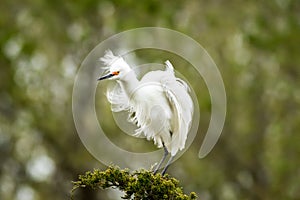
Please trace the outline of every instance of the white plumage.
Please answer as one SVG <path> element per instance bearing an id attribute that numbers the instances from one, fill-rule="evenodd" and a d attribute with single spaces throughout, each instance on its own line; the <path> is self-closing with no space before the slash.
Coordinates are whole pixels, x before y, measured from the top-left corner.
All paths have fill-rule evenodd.
<path id="1" fill-rule="evenodd" d="M 109 73 L 97 80 L 110 79 L 117 80 L 119 86 L 107 91 L 107 99 L 111 104 L 112 112 L 129 111 L 129 121 L 138 125 L 135 135 L 144 134 L 148 140 L 153 140 L 157 147 L 165 149 L 165 154 L 163 158 L 156 168 L 155 174 L 160 167 L 169 152 L 172 156 L 161 174 L 164 174 L 172 159 L 178 151 L 184 149 L 188 133 L 191 125 L 193 113 L 193 103 L 189 93 L 189 87 L 185 82 L 174 75 L 174 69 L 172 65 L 169 61 L 165 62 L 166 67 L 165 71 L 158 70 L 149 72 L 143 76 L 141 80 L 137 80 L 135 73 L 125 61 L 122 57 L 114 56 L 111 51 L 106 51 L 105 55 L 100 59 L 105 65 Z"/>

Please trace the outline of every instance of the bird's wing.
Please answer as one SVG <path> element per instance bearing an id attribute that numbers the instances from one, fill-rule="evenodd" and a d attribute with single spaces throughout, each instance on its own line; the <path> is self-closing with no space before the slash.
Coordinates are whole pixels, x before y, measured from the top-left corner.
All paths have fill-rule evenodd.
<path id="1" fill-rule="evenodd" d="M 189 88 L 185 81 L 175 77 L 173 67 L 171 63 L 168 60 L 166 63 L 166 71 L 169 75 L 162 83 L 165 93 L 168 99 L 173 110 L 174 116 L 171 123 L 173 131 L 172 140 L 172 146 L 174 147 L 171 152 L 171 154 L 176 154 L 178 150 L 182 150 L 185 146 L 186 139 L 191 125 L 193 113 L 193 102 L 189 94 Z"/>
<path id="2" fill-rule="evenodd" d="M 172 136 L 172 141 L 170 145 L 171 149 L 171 154 L 174 155 L 176 154 L 178 150 L 182 150 L 184 148 L 188 133 L 191 125 L 194 107 L 193 102 L 189 94 L 190 90 L 186 82 L 181 79 L 175 77 L 174 73 L 174 69 L 172 65 L 169 61 L 166 61 L 166 71 L 153 71 L 148 73 L 142 78 L 141 82 L 159 82 L 162 86 L 165 94 L 171 106 L 174 115 L 171 122 Z"/>
<path id="3" fill-rule="evenodd" d="M 107 98 L 111 105 L 111 110 L 114 112 L 118 112 L 128 110 L 130 109 L 130 106 L 129 101 L 127 96 L 118 83 L 115 87 L 111 88 L 108 89 L 106 94 Z"/>

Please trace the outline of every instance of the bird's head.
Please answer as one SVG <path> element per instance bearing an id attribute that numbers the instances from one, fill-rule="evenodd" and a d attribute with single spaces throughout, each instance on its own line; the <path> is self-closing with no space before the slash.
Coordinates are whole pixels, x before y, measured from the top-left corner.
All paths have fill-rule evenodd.
<path id="1" fill-rule="evenodd" d="M 122 79 L 126 74 L 132 70 L 128 64 L 127 64 L 123 58 L 119 56 L 115 56 L 112 52 L 113 51 L 107 50 L 109 51 L 106 51 L 104 56 L 101 59 L 100 57 L 100 61 L 102 61 L 106 67 L 108 72 L 109 73 L 99 78 L 98 79 L 98 80 L 102 80 L 106 79 L 115 80 Z"/>

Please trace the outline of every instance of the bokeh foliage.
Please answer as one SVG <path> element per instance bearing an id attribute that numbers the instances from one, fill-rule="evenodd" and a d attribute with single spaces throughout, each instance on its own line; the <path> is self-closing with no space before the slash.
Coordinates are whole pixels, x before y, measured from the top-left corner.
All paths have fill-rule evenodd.
<path id="1" fill-rule="evenodd" d="M 204 83 L 200 82 L 195 90 L 199 99 L 201 117 L 199 133 L 191 148 L 169 169 L 169 173 L 176 175 L 187 192 L 194 191 L 203 199 L 299 199 L 300 161 L 300 91 L 299 87 L 300 63 L 300 1 L 293 0 L 244 1 L 240 0 L 218 1 L 189 0 L 185 1 L 159 1 L 155 0 L 141 1 L 124 0 L 118 1 L 89 0 L 85 1 L 2 0 L 0 8 L 0 171 L 0 198 L 5 200 L 66 199 L 72 186 L 70 181 L 76 179 L 77 175 L 94 167 L 105 168 L 98 161 L 91 157 L 77 136 L 72 117 L 71 105 L 72 88 L 77 69 L 89 51 L 97 44 L 113 34 L 129 29 L 144 26 L 160 26 L 180 31 L 190 36 L 203 45 L 218 65 L 224 79 L 228 101 L 228 109 L 225 127 L 221 139 L 209 156 L 201 160 L 196 157 L 209 122 L 210 114 L 209 95 Z M 116 199 L 116 195 L 111 191 L 98 192 L 83 190 L 76 199 Z M 112 126 L 109 131 L 115 141 L 118 136 L 117 129 Z M 192 82 L 198 82 L 192 72 L 185 75 Z M 149 55 L 144 59 L 155 60 L 159 55 Z M 158 58 L 164 61 L 169 58 Z"/>

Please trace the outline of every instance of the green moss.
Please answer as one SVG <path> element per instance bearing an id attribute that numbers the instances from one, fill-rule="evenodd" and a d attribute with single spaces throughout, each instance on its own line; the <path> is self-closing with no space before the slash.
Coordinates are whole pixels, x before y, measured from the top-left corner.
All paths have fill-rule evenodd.
<path id="1" fill-rule="evenodd" d="M 147 200 L 151 199 L 155 200 L 160 199 L 192 200 L 197 198 L 197 194 L 193 192 L 188 195 L 184 194 L 182 189 L 179 185 L 179 181 L 178 180 L 167 175 L 162 176 L 161 174 L 153 174 L 153 172 L 145 170 L 136 171 L 131 174 L 128 169 L 122 170 L 115 166 L 110 166 L 107 170 L 103 171 L 96 169 L 93 172 L 89 171 L 83 175 L 79 175 L 79 180 L 74 182 L 73 181 L 72 197 L 75 190 L 79 188 L 105 189 L 111 187 L 114 189 L 118 189 L 125 192 L 125 195 L 121 198 L 126 199 L 131 199 L 138 200 L 147 199 Z"/>

